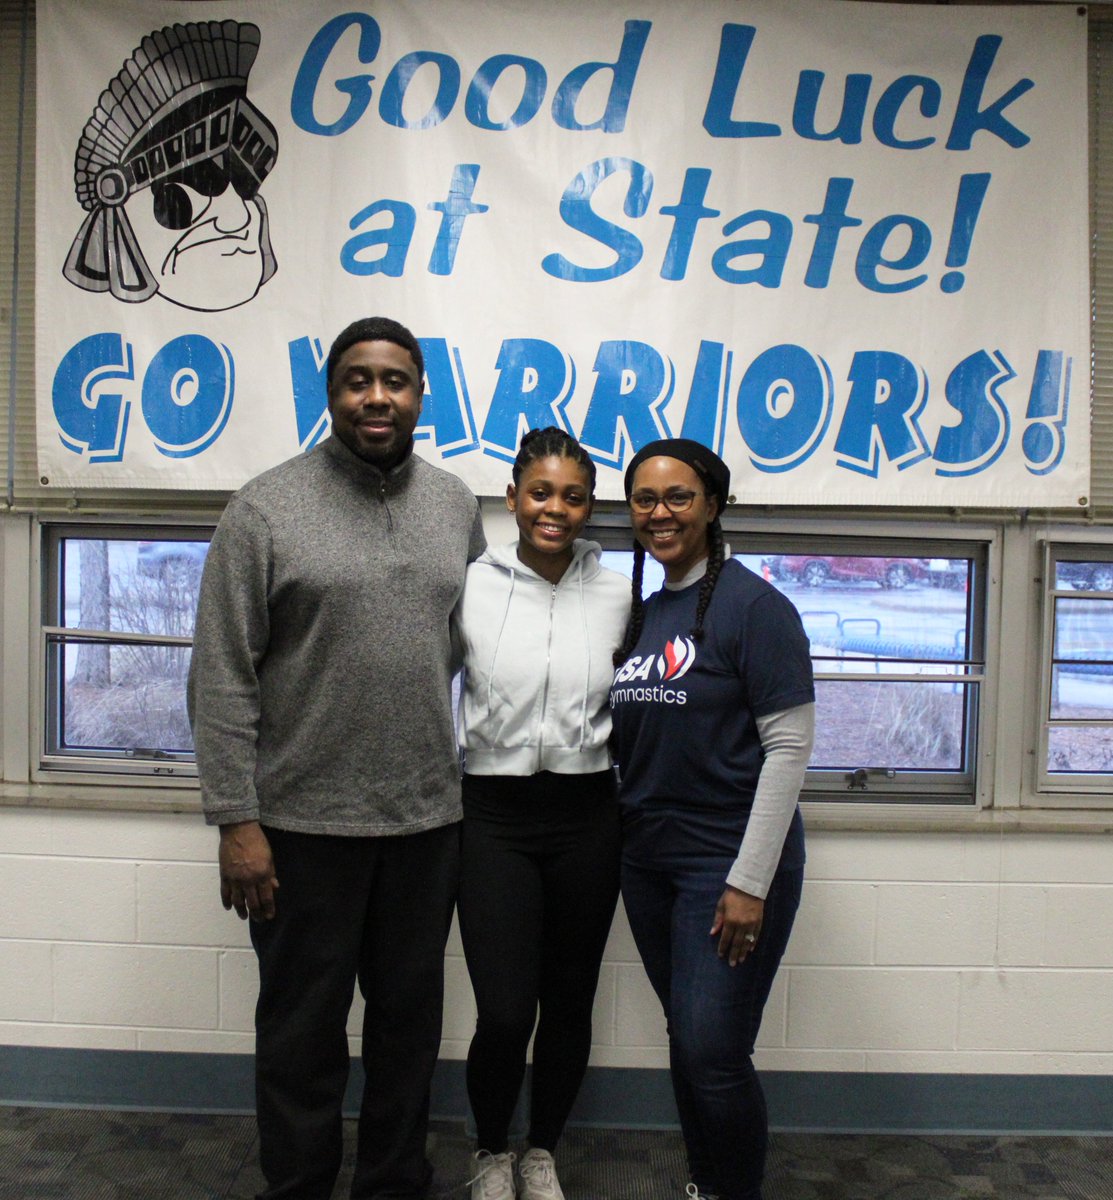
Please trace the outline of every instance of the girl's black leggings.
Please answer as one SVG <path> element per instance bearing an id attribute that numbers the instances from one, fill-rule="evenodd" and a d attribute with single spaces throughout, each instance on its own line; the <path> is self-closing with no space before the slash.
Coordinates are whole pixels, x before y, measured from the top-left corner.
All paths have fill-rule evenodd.
<path id="1" fill-rule="evenodd" d="M 619 822 L 613 774 L 607 771 L 587 775 L 465 776 L 462 869 L 458 908 L 463 945 L 477 1006 L 477 1026 L 467 1059 L 467 1085 L 480 1148 L 499 1154 L 507 1149 L 509 1129 L 525 1071 L 527 1045 L 537 1023 L 532 1070 L 529 1144 L 553 1152 L 582 1081 L 590 1052 L 593 1003 L 601 962 L 619 891 Z"/>

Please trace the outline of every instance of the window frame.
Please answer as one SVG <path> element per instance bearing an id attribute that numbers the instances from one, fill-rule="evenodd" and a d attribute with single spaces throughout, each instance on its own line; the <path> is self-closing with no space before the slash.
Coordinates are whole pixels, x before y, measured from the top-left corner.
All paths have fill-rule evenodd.
<path id="1" fill-rule="evenodd" d="M 107 630 L 88 630 L 65 625 L 61 604 L 61 548 L 66 539 L 102 539 L 108 541 L 209 541 L 215 529 L 215 519 L 186 519 L 149 521 L 93 519 L 83 521 L 42 518 L 34 522 L 32 554 L 32 621 L 37 624 L 36 661 L 32 676 L 32 740 L 30 774 L 31 783 L 76 784 L 107 784 L 164 788 L 174 791 L 198 789 L 196 762 L 192 752 L 128 756 L 111 749 L 102 751 L 58 750 L 54 744 L 60 740 L 63 689 L 58 682 L 55 646 L 90 644 L 127 645 L 192 648 L 193 638 L 167 634 L 146 634 Z"/>
<path id="2" fill-rule="evenodd" d="M 821 829 L 965 830 L 1054 829 L 1083 832 L 1105 829 L 1113 792 L 1068 789 L 1056 778 L 1047 789 L 1039 786 L 1039 719 L 1046 604 L 1044 542 L 1052 541 L 1079 558 L 1091 557 L 1091 550 L 1113 553 L 1113 527 L 1101 523 L 1031 518 L 1024 511 L 977 515 L 956 512 L 948 519 L 914 509 L 902 514 L 845 513 L 836 518 L 815 510 L 793 512 L 737 509 L 726 512 L 723 523 L 736 549 L 747 550 L 746 537 L 764 535 L 784 545 L 791 536 L 827 538 L 850 535 L 858 541 L 887 540 L 922 547 L 934 540 L 986 548 L 985 635 L 988 659 L 979 704 L 979 742 L 974 757 L 975 803 L 940 803 L 937 798 L 871 793 L 866 804 L 842 790 L 821 794 L 810 787 L 802 797 L 805 816 Z M 44 530 L 63 525 L 86 537 L 99 528 L 116 537 L 136 537 L 147 531 L 159 538 L 189 538 L 215 527 L 220 509 L 196 504 L 171 516 L 142 519 L 118 513 L 99 515 L 9 513 L 4 522 L 2 545 L 5 586 L 0 621 L 4 636 L 0 677 L 4 715 L 2 804 L 150 811 L 195 811 L 199 804 L 197 779 L 122 772 L 100 762 L 93 771 L 42 770 L 37 766 L 44 718 L 41 645 Z M 599 500 L 587 535 L 623 551 L 632 546 L 628 512 L 620 502 Z M 518 533 L 499 496 L 482 501 L 489 539 L 498 543 Z"/>
<path id="3" fill-rule="evenodd" d="M 940 683 L 955 679 L 968 690 L 964 721 L 968 723 L 965 770 L 958 772 L 900 772 L 892 779 L 871 771 L 866 790 L 849 787 L 852 772 L 808 770 L 801 798 L 825 812 L 841 806 L 857 813 L 877 807 L 906 812 L 912 809 L 934 814 L 957 811 L 974 812 L 992 806 L 996 725 L 994 718 L 997 689 L 996 641 L 999 622 L 1000 529 L 994 525 L 955 525 L 908 517 L 894 522 L 864 518 L 847 534 L 847 520 L 750 514 L 726 509 L 722 516 L 723 533 L 734 554 L 788 553 L 792 550 L 891 557 L 966 558 L 973 560 L 972 588 L 967 601 L 967 634 L 970 645 L 965 662 L 977 665 L 954 676 L 940 675 Z M 633 541 L 626 507 L 599 504 L 584 535 L 599 541 L 606 550 L 631 549 Z M 816 678 L 850 682 L 877 678 L 870 672 L 823 672 L 817 665 Z M 894 673 L 893 682 L 931 680 L 929 676 Z"/>
<path id="4" fill-rule="evenodd" d="M 1085 530 L 1050 530 L 1038 543 L 1040 567 L 1039 683 L 1034 702 L 1034 759 L 1031 786 L 1034 794 L 1024 802 L 1034 807 L 1113 808 L 1113 768 L 1106 772 L 1054 772 L 1047 768 L 1049 737 L 1052 729 L 1090 725 L 1090 721 L 1052 718 L 1050 714 L 1055 665 L 1056 603 L 1058 599 L 1098 599 L 1108 603 L 1113 614 L 1113 592 L 1091 591 L 1057 586 L 1057 562 L 1064 560 L 1113 562 L 1113 531 L 1092 528 Z M 1113 736 L 1113 717 L 1096 720 L 1092 723 L 1108 726 Z"/>

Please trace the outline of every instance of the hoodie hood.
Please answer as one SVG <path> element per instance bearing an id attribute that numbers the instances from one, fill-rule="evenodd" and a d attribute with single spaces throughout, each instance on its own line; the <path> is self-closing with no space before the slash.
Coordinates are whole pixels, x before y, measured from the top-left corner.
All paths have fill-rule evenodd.
<path id="1" fill-rule="evenodd" d="M 573 543 L 573 557 L 564 575 L 556 586 L 564 587 L 573 580 L 587 584 L 602 570 L 601 561 L 602 548 L 599 543 L 585 539 L 576 539 Z M 517 553 L 518 542 L 488 548 L 478 561 L 504 570 L 520 578 L 533 580 L 548 586 L 554 586 L 520 560 Z"/>

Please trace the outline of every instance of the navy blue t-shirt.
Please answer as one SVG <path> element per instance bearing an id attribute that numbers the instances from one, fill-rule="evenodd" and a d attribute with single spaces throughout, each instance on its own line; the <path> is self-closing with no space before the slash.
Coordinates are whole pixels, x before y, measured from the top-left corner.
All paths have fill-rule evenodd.
<path id="1" fill-rule="evenodd" d="M 723 564 L 704 623 L 704 637 L 698 644 L 691 638 L 701 582 L 677 591 L 662 589 L 646 601 L 643 629 L 631 657 L 617 670 L 610 694 L 616 756 L 621 776 L 620 801 L 628 819 L 648 816 L 652 811 L 683 814 L 695 834 L 698 827 L 712 840 L 735 853 L 745 827 L 764 756 L 755 719 L 815 701 L 808 640 L 794 605 L 776 589 L 733 558 Z M 799 854 L 786 843 L 785 865 L 802 856 L 802 832 L 798 818 L 788 840 L 799 843 Z"/>

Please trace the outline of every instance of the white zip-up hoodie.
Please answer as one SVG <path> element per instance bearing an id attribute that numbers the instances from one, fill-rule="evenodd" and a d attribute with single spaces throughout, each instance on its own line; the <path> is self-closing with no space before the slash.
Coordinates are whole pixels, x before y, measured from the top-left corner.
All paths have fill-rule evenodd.
<path id="1" fill-rule="evenodd" d="M 460 705 L 459 744 L 465 752 L 467 773 L 481 775 L 529 775 L 544 770 L 571 775 L 607 770 L 611 763 L 607 744 L 612 725 L 607 699 L 613 676 L 612 654 L 622 641 L 630 609 L 631 592 L 629 579 L 601 566 L 599 544 L 577 538 L 571 563 L 558 584 L 551 584 L 518 559 L 516 543 L 490 549 L 468 567 L 463 596 L 453 617 L 453 636 L 463 656 L 465 674 Z"/>

